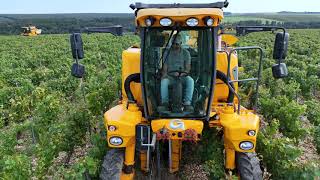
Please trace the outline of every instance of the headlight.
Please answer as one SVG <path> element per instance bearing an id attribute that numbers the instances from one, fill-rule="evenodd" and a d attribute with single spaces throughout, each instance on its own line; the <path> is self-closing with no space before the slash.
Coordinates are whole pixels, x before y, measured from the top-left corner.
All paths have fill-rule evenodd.
<path id="1" fill-rule="evenodd" d="M 193 27 L 198 25 L 199 21 L 195 18 L 189 18 L 186 22 L 187 25 Z"/>
<path id="2" fill-rule="evenodd" d="M 254 146 L 252 142 L 246 141 L 242 142 L 241 142 L 239 146 L 241 148 L 239 149 L 245 150 L 249 150 L 253 149 Z"/>
<path id="3" fill-rule="evenodd" d="M 160 21 L 160 25 L 165 26 L 170 26 L 172 24 L 172 20 L 168 18 L 162 18 Z"/>
<path id="4" fill-rule="evenodd" d="M 153 17 L 147 17 L 149 18 L 145 19 L 145 23 L 147 27 L 148 25 L 148 27 L 153 25 L 155 20 Z"/>
<path id="5" fill-rule="evenodd" d="M 249 130 L 248 133 L 249 136 L 255 136 L 256 134 L 257 133 L 253 130 Z"/>
<path id="6" fill-rule="evenodd" d="M 214 19 L 209 16 L 205 17 L 203 20 L 205 25 L 206 24 L 208 26 L 213 26 L 214 24 Z"/>
<path id="7" fill-rule="evenodd" d="M 123 142 L 122 138 L 120 137 L 111 137 L 109 140 L 110 144 L 115 145 L 113 146 L 118 146 L 122 144 Z"/>

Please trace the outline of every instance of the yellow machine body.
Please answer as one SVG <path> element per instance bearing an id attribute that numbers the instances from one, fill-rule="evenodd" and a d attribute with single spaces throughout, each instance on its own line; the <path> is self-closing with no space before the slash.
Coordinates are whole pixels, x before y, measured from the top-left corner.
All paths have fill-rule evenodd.
<path id="1" fill-rule="evenodd" d="M 123 98 L 120 104 L 107 111 L 104 115 L 104 123 L 107 130 L 107 139 L 109 147 L 116 148 L 126 148 L 125 155 L 125 165 L 134 165 L 136 138 L 136 125 L 142 124 L 146 124 L 151 126 L 153 133 L 157 134 L 160 129 L 166 129 L 168 137 L 156 137 L 159 139 L 166 139 L 172 141 L 172 160 L 170 172 L 174 172 L 178 171 L 181 157 L 182 141 L 187 140 L 200 141 L 204 124 L 202 120 L 178 119 L 159 119 L 150 121 L 146 121 L 143 116 L 143 100 L 141 87 L 141 83 L 131 83 L 130 87 L 137 103 L 129 103 L 124 88 L 124 81 L 129 75 L 141 72 L 140 65 L 140 60 L 141 50 L 137 48 L 129 48 L 122 53 L 122 90 Z M 235 169 L 235 152 L 251 152 L 255 151 L 256 141 L 256 136 L 249 136 L 248 131 L 253 130 L 258 133 L 260 118 L 252 112 L 242 107 L 239 115 L 235 110 L 239 100 L 234 99 L 234 105 L 231 106 L 224 102 L 228 96 L 228 87 L 222 81 L 217 79 L 214 89 L 211 117 L 218 115 L 219 119 L 209 121 L 209 127 L 222 127 L 224 132 L 224 143 L 226 151 L 226 161 L 225 165 L 226 169 Z M 174 21 L 182 22 L 191 17 L 196 17 L 201 18 L 207 16 L 213 17 L 216 20 L 214 26 L 217 26 L 220 21 L 223 17 L 223 12 L 219 9 L 194 9 L 190 8 L 186 9 L 180 8 L 175 9 L 143 9 L 138 12 L 136 19 L 137 26 L 145 27 L 145 18 L 151 16 L 157 19 L 164 17 L 169 17 Z M 227 74 L 228 58 L 229 52 L 223 51 L 217 53 L 216 61 L 216 69 Z M 238 79 L 238 59 L 236 54 L 231 54 L 230 73 L 231 80 Z M 246 151 L 240 149 L 239 144 L 243 141 L 249 141 L 254 144 L 254 148 L 250 150 Z M 111 137 L 120 137 L 124 140 L 121 145 L 115 146 L 109 143 Z M 144 170 L 146 166 L 146 156 L 145 152 L 140 152 L 141 169 Z M 229 44 L 234 44 L 236 40 L 226 36 L 224 40 L 229 42 Z M 131 175 L 124 175 L 122 179 L 131 179 Z M 238 92 L 238 83 L 234 83 L 235 89 Z M 115 126 L 115 129 L 110 130 L 110 126 Z M 157 23 L 153 26 L 160 27 Z"/>
<path id="2" fill-rule="evenodd" d="M 227 85 L 223 83 L 220 79 L 217 79 L 216 82 L 215 89 L 214 87 L 213 103 L 217 102 L 221 102 L 226 101 L 227 97 L 228 97 L 229 89 Z M 225 74 L 227 74 L 228 62 L 228 57 L 227 59 L 228 53 L 226 52 L 218 52 L 217 55 L 217 69 Z M 238 59 L 236 55 L 234 54 L 231 55 L 230 68 L 231 72 L 230 73 L 231 80 L 235 80 L 238 75 Z M 238 83 L 234 83 L 236 93 L 238 90 Z M 237 101 L 237 100 L 235 97 L 235 101 Z"/>
<path id="3" fill-rule="evenodd" d="M 170 138 L 170 139 L 177 140 L 181 140 L 186 137 L 184 135 L 183 133 L 181 137 L 177 136 L 179 132 L 184 133 L 186 129 L 187 130 L 190 129 L 194 130 L 197 134 L 201 134 L 203 129 L 203 122 L 198 120 L 191 120 L 173 119 L 169 120 L 165 119 L 158 119 L 160 120 L 153 121 L 152 120 L 151 125 L 153 132 L 157 132 L 162 129 L 165 128 L 169 130 L 170 133 L 171 131 Z"/>
<path id="4" fill-rule="evenodd" d="M 140 51 L 142 51 L 138 48 L 130 48 L 122 52 L 122 87 L 123 103 L 126 103 L 128 99 L 126 93 L 125 94 L 124 82 L 127 77 L 132 74 L 139 73 L 140 73 Z M 133 82 L 130 86 L 132 92 L 136 100 L 138 105 L 141 106 L 143 105 L 143 102 L 141 90 L 141 85 L 142 84 Z"/>
<path id="5" fill-rule="evenodd" d="M 222 37 L 222 41 L 226 43 L 225 44 L 228 46 L 231 46 L 238 42 L 239 40 L 236 36 L 229 34 L 221 34 Z"/>
<path id="6" fill-rule="evenodd" d="M 108 141 L 109 146 L 112 147 L 125 147 L 129 144 L 135 143 L 135 126 L 140 123 L 141 123 L 142 119 L 142 114 L 139 110 L 137 106 L 131 104 L 128 108 L 124 105 L 122 104 L 112 108 L 104 114 L 106 130 L 110 126 L 115 126 L 116 129 L 113 131 L 108 131 L 107 137 L 119 136 L 123 139 L 123 143 L 122 144 L 118 146 L 114 146 Z"/>
<path id="7" fill-rule="evenodd" d="M 22 27 L 22 29 L 23 31 L 21 35 L 26 36 L 36 36 L 41 34 L 42 30 L 37 28 L 34 26 L 28 26 L 26 27 Z"/>

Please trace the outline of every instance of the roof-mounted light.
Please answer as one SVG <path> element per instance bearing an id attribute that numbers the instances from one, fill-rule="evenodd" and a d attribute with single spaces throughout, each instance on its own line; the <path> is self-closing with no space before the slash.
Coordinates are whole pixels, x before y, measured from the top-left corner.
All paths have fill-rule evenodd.
<path id="1" fill-rule="evenodd" d="M 208 26 L 213 26 L 214 24 L 214 19 L 208 16 L 209 17 L 205 17 L 204 19 L 204 23 Z"/>
<path id="2" fill-rule="evenodd" d="M 171 26 L 172 24 L 172 20 L 169 18 L 162 18 L 160 21 L 160 25 L 165 26 Z"/>
<path id="3" fill-rule="evenodd" d="M 189 18 L 188 20 L 187 18 L 186 24 L 191 27 L 197 26 L 199 23 L 198 19 L 194 18 Z"/>
<path id="4" fill-rule="evenodd" d="M 153 25 L 155 21 L 155 18 L 151 17 L 149 17 L 145 19 L 145 23 L 147 27 L 149 27 Z"/>

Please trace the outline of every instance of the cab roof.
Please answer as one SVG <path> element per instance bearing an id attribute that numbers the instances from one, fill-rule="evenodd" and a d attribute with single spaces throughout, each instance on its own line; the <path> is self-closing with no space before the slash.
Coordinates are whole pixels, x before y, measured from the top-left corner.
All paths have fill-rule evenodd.
<path id="1" fill-rule="evenodd" d="M 155 22 L 154 26 L 160 26 L 159 21 L 163 18 L 169 18 L 175 22 L 185 22 L 187 19 L 192 18 L 197 18 L 199 21 L 199 26 L 205 26 L 205 25 L 201 20 L 205 18 L 205 17 L 209 17 L 214 18 L 215 22 L 213 26 L 217 26 L 223 18 L 223 12 L 221 9 L 217 8 L 171 8 L 163 9 L 151 8 L 149 9 L 143 9 L 139 11 L 138 12 L 136 18 L 136 25 L 142 27 L 146 26 L 145 23 L 146 18 L 152 17 L 155 18 Z"/>
<path id="2" fill-rule="evenodd" d="M 227 7 L 229 2 L 225 1 L 224 2 L 220 2 L 205 4 L 147 4 L 137 3 L 134 5 L 129 5 L 132 9 L 136 10 L 136 25 L 140 27 L 144 27 L 146 26 L 145 22 L 147 18 L 152 18 L 154 21 L 153 27 L 159 27 L 161 26 L 159 22 L 163 18 L 170 18 L 173 22 L 173 24 L 179 24 L 182 26 L 186 26 L 186 20 L 190 18 L 196 18 L 199 22 L 198 27 L 205 26 L 204 18 L 211 18 L 215 20 L 213 26 L 218 26 L 220 22 L 223 18 L 223 13 L 222 8 Z"/>

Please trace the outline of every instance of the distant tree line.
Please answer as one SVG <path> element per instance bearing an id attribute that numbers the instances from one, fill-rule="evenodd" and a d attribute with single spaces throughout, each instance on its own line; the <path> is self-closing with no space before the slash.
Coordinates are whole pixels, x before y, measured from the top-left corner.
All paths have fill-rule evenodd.
<path id="1" fill-rule="evenodd" d="M 266 22 L 259 20 L 251 20 L 247 21 L 241 21 L 234 23 L 227 23 L 223 25 L 234 27 L 238 25 L 245 26 L 277 26 L 284 27 L 290 29 L 313 29 L 320 28 L 320 21 L 308 22 L 294 22 L 286 21 L 288 22 L 272 21 L 264 21 Z"/>

